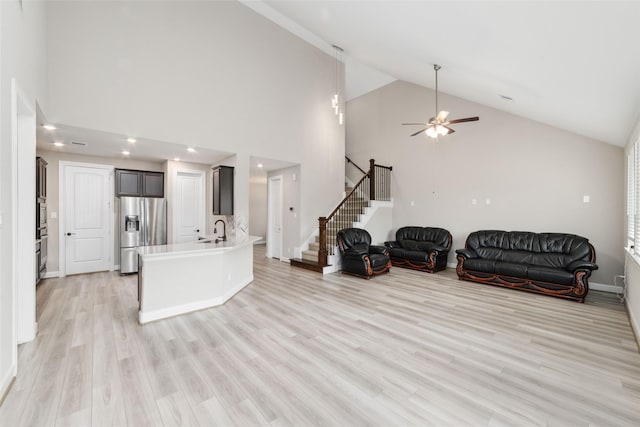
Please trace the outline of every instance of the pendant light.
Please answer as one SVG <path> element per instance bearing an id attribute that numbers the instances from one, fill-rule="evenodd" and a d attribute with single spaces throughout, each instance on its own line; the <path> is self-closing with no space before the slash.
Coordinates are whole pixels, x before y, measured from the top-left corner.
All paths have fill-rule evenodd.
<path id="1" fill-rule="evenodd" d="M 343 49 L 336 45 L 332 45 L 334 50 L 335 68 L 335 91 L 331 101 L 331 105 L 334 112 L 338 119 L 339 124 L 342 125 L 344 124 L 344 104 L 343 95 L 341 95 L 342 83 L 342 75 L 339 71 L 339 64 L 342 60 Z"/>

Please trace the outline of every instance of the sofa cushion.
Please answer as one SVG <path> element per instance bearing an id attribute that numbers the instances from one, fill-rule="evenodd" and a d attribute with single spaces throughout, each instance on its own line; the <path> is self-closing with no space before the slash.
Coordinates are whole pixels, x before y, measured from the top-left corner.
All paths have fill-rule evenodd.
<path id="1" fill-rule="evenodd" d="M 532 280 L 568 285 L 573 285 L 574 281 L 574 275 L 564 270 L 553 268 L 538 266 L 529 266 L 527 273 L 527 277 Z"/>
<path id="2" fill-rule="evenodd" d="M 482 272 L 491 273 L 495 273 L 496 260 L 480 258 L 475 258 L 464 261 L 464 265 L 465 269 Z"/>
<path id="3" fill-rule="evenodd" d="M 431 250 L 435 247 L 439 246 L 433 242 L 427 241 L 405 240 L 398 241 L 402 248 L 409 250 L 420 251 L 427 252 Z"/>
<path id="4" fill-rule="evenodd" d="M 411 260 L 416 261 L 428 262 L 428 257 L 429 253 L 425 251 L 414 250 L 410 250 L 402 248 L 393 248 L 389 251 L 391 258 L 399 258 Z"/>
<path id="5" fill-rule="evenodd" d="M 521 278 L 526 278 L 527 276 L 528 265 L 524 264 L 504 262 L 496 262 L 495 267 L 495 273 L 508 276 L 520 277 Z"/>

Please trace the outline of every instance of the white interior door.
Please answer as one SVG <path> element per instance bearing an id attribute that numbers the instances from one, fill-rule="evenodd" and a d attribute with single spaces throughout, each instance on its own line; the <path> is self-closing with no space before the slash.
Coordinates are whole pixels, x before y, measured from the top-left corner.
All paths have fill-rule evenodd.
<path id="1" fill-rule="evenodd" d="M 173 209 L 175 221 L 174 224 L 174 242 L 181 242 L 196 241 L 198 237 L 206 235 L 204 219 L 206 207 L 205 206 L 204 183 L 205 175 L 203 171 L 178 171 L 174 186 L 174 198 Z"/>
<path id="2" fill-rule="evenodd" d="M 282 259 L 282 205 L 283 195 L 282 176 L 269 177 L 268 186 L 268 221 L 267 256 L 278 259 Z"/>
<path id="3" fill-rule="evenodd" d="M 75 274 L 109 270 L 112 250 L 112 221 L 110 208 L 112 199 L 111 182 L 112 168 L 84 165 L 65 165 L 63 170 L 64 178 L 63 239 L 65 247 L 65 274 Z"/>

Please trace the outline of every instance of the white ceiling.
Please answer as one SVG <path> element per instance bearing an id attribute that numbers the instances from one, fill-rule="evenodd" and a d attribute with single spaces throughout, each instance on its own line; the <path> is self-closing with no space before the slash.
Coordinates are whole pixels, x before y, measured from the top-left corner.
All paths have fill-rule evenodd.
<path id="1" fill-rule="evenodd" d="M 133 136 L 136 142 L 132 143 L 126 141 L 130 136 L 60 124 L 55 124 L 56 130 L 47 130 L 42 125 L 48 123 L 42 111 L 38 108 L 37 119 L 39 125 L 37 129 L 37 147 L 42 150 L 62 152 L 78 155 L 160 162 L 178 159 L 183 162 L 212 165 L 218 164 L 234 154 L 228 152 L 212 150 L 207 148 L 191 146 L 195 151 L 189 151 L 187 145 L 147 139 Z M 264 175 L 268 172 L 293 166 L 295 163 L 274 159 L 251 156 L 250 161 L 250 175 Z M 61 142 L 63 146 L 55 146 L 53 142 Z M 128 151 L 128 156 L 122 153 Z"/>
<path id="2" fill-rule="evenodd" d="M 80 128 L 56 123 L 57 130 L 47 130 L 38 125 L 37 136 L 37 147 L 42 150 L 57 151 L 88 156 L 129 159 L 160 162 L 177 159 L 181 161 L 202 164 L 214 165 L 234 154 L 226 152 L 217 151 L 201 147 L 192 147 L 195 151 L 191 152 L 187 150 L 188 146 L 184 145 L 136 137 L 136 143 L 131 143 L 127 141 L 128 136 L 95 130 Z M 43 124 L 47 121 L 39 114 L 38 123 Z M 55 146 L 53 142 L 62 142 L 64 146 Z M 122 151 L 128 151 L 130 155 L 125 155 Z M 87 144 L 83 145 L 73 144 L 73 142 Z"/>
<path id="3" fill-rule="evenodd" d="M 612 144 L 624 146 L 640 114 L 640 2 L 515 2 L 355 1 L 334 1 L 291 1 L 243 2 L 250 7 L 330 52 L 331 43 L 341 46 L 348 57 L 371 68 L 358 71 L 347 62 L 347 84 L 371 80 L 370 90 L 394 79 L 398 79 L 434 88 L 433 63 L 440 64 L 439 88 L 443 92 L 529 118 Z M 361 87 L 354 91 L 347 87 L 347 94 L 353 96 L 367 91 Z M 505 101 L 500 95 L 512 97 L 514 101 Z"/>

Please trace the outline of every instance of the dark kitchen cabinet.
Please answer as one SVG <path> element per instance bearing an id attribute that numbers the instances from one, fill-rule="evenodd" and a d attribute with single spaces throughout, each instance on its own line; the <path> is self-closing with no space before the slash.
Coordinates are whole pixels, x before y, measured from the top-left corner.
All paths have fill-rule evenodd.
<path id="1" fill-rule="evenodd" d="M 48 163 L 41 157 L 36 157 L 36 199 L 46 199 L 47 195 L 47 182 L 46 177 L 47 165 Z"/>
<path id="2" fill-rule="evenodd" d="M 213 215 L 233 215 L 234 182 L 234 168 L 227 166 L 220 166 L 213 168 Z"/>
<path id="3" fill-rule="evenodd" d="M 115 183 L 116 187 L 115 191 L 117 197 L 156 197 L 160 198 L 164 197 L 164 173 L 160 172 L 120 169 L 115 169 Z"/>
<path id="4" fill-rule="evenodd" d="M 143 197 L 156 197 L 160 198 L 164 197 L 164 173 L 160 172 L 143 172 L 142 175 L 143 188 L 142 189 L 143 193 Z"/>

